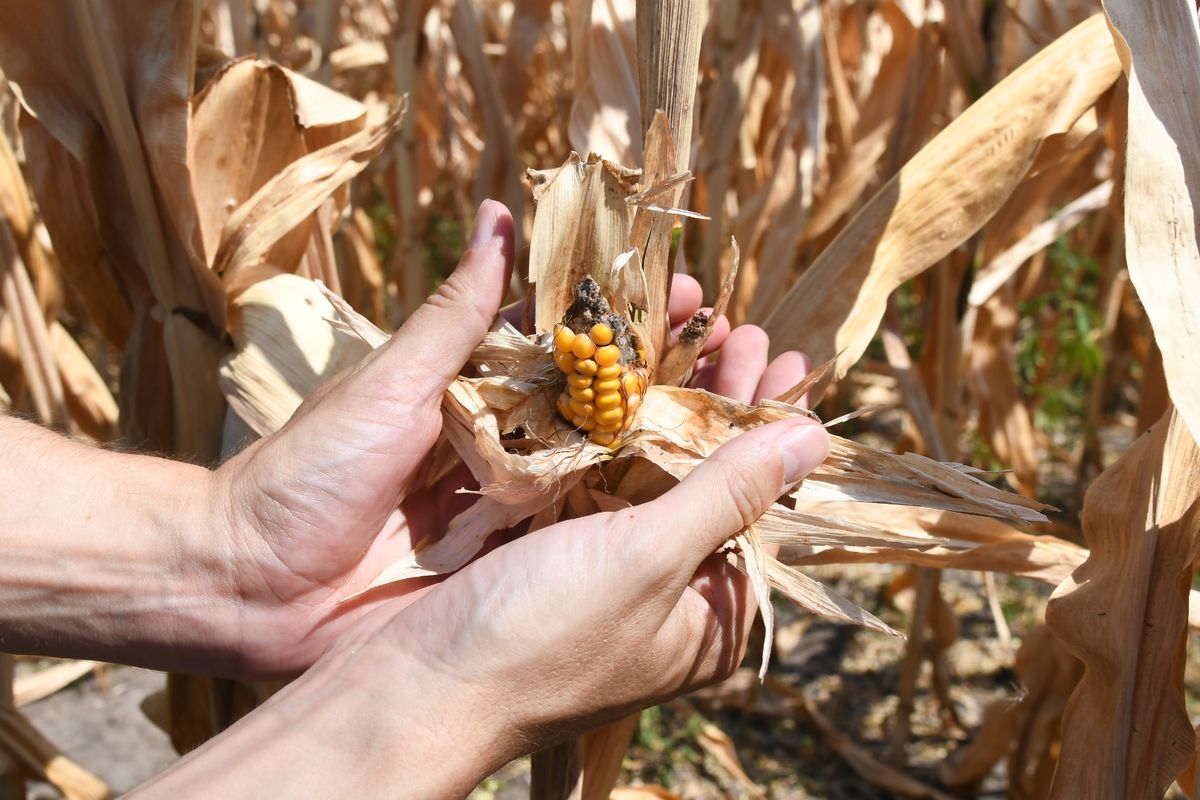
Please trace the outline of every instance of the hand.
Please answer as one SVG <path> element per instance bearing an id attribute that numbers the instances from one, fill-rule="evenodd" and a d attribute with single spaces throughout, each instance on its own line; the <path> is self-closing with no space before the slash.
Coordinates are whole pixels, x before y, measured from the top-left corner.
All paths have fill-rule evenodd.
<path id="1" fill-rule="evenodd" d="M 410 552 L 417 541 L 444 527 L 470 500 L 452 492 L 470 478 L 464 470 L 439 491 L 419 490 L 422 467 L 441 429 L 441 397 L 493 322 L 506 288 L 512 260 L 513 231 L 511 214 L 500 204 L 488 200 L 480 207 L 467 251 L 455 271 L 386 344 L 372 353 L 355 368 L 323 385 L 278 433 L 253 445 L 217 470 L 215 497 L 233 569 L 228 590 L 240 605 L 238 654 L 243 678 L 295 673 L 311 665 L 338 633 L 373 604 L 338 609 L 335 603 L 365 586 L 384 567 Z M 432 582 L 409 581 L 388 596 L 395 608 L 409 602 Z"/>
<path id="2" fill-rule="evenodd" d="M 444 747 L 479 754 L 464 774 L 441 776 L 451 782 L 429 796 L 465 794 L 477 780 L 512 758 L 665 699 L 727 677 L 741 662 L 755 605 L 745 580 L 716 550 L 825 458 L 830 442 L 822 427 L 804 417 L 759 428 L 726 444 L 671 491 L 653 501 L 628 510 L 568 521 L 528 534 L 476 560 L 381 626 L 376 619 L 338 644 L 328 657 L 334 665 L 357 660 L 371 666 L 358 672 L 352 682 L 381 706 L 406 709 L 411 693 L 422 697 L 405 724 L 426 732 L 418 717 L 433 708 Z"/>
<path id="3" fill-rule="evenodd" d="M 511 270 L 513 239 L 511 214 L 500 204 L 487 200 L 480 208 L 467 252 L 453 274 L 395 335 L 354 370 L 322 386 L 278 434 L 255 444 L 218 470 L 213 484 L 233 571 L 229 590 L 239 605 L 239 642 L 234 645 L 243 678 L 296 673 L 310 665 L 344 629 L 376 606 L 386 603 L 392 613 L 411 603 L 441 579 L 412 579 L 361 602 L 338 606 L 390 564 L 409 554 L 416 543 L 441 530 L 474 499 L 455 491 L 472 480 L 466 468 L 457 469 L 433 487 L 420 489 L 422 472 L 441 427 L 440 399 L 492 323 Z M 720 347 L 724 356 L 715 364 L 702 363 L 696 381 L 745 403 L 786 390 L 803 376 L 808 364 L 798 353 L 785 353 L 767 366 L 767 335 L 753 325 L 731 329 L 721 317 L 704 349 L 706 358 Z M 669 304 L 670 323 L 678 330 L 700 307 L 702 291 L 694 278 L 676 275 Z"/>
<path id="4" fill-rule="evenodd" d="M 740 664 L 755 607 L 745 579 L 716 550 L 828 454 L 828 438 L 821 427 L 802 417 L 766 426 L 730 442 L 663 497 L 629 510 L 558 523 L 501 546 L 438 584 L 404 588 L 400 599 L 355 604 L 352 612 L 327 619 L 321 607 L 420 538 L 415 532 L 437 514 L 415 510 L 406 492 L 437 432 L 436 398 L 474 346 L 503 291 L 504 246 L 467 253 L 449 292 L 413 320 L 365 365 L 310 401 L 285 430 L 222 469 L 232 516 L 243 503 L 238 540 L 246 551 L 238 587 L 247 607 L 248 664 L 259 672 L 304 666 L 335 634 L 347 628 L 313 668 L 227 732 L 193 753 L 148 786 L 172 797 L 200 786 L 223 796 L 257 796 L 268 785 L 273 793 L 355 797 L 395 784 L 411 797 L 464 796 L 478 781 L 511 758 L 640 708 L 727 676 Z M 766 335 L 751 326 L 735 330 L 719 320 L 704 352 L 723 346 L 721 359 L 698 370 L 696 380 L 745 402 L 777 395 L 803 377 L 807 361 L 791 352 L 768 365 Z M 438 347 L 454 342 L 435 379 L 416 395 L 423 414 L 396 414 L 407 400 L 390 381 L 417 380 L 397 342 L 428 341 L 429 329 L 474 286 L 484 287 L 489 306 L 478 308 L 461 340 L 443 330 Z M 701 290 L 693 280 L 676 276 L 669 317 L 678 326 L 698 310 Z M 370 472 L 389 468 L 386 454 L 402 437 L 392 426 L 418 437 L 385 481 Z M 364 490 L 354 480 L 357 475 L 385 500 L 340 493 Z M 484 206 L 479 217 L 493 213 L 501 230 L 507 217 L 498 206 Z M 341 535 L 323 536 L 322 525 Z M 283 653 L 271 660 L 271 644 Z"/>

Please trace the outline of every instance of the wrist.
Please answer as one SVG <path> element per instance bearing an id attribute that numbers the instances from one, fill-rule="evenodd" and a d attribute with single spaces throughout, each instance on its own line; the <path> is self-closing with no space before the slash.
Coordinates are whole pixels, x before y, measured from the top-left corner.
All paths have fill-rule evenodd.
<path id="1" fill-rule="evenodd" d="M 376 718 L 379 730 L 389 730 L 400 756 L 395 763 L 415 797 L 466 796 L 477 784 L 505 764 L 525 753 L 527 748 L 508 695 L 487 683 L 481 674 L 469 670 L 470 664 L 451 664 L 443 660 L 441 651 L 397 633 L 397 624 L 387 626 L 357 650 L 354 666 L 341 673 L 341 678 L 360 688 L 362 702 Z"/>

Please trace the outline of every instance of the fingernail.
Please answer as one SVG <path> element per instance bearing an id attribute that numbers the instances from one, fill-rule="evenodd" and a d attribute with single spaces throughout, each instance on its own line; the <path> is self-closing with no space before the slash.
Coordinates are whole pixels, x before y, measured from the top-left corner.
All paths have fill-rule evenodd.
<path id="1" fill-rule="evenodd" d="M 493 239 L 497 221 L 497 215 L 490 201 L 485 200 L 479 207 L 468 243 L 468 250 L 481 247 L 488 242 Z"/>
<path id="2" fill-rule="evenodd" d="M 783 432 L 777 442 L 783 461 L 785 482 L 790 486 L 804 477 L 825 460 L 829 452 L 830 442 L 828 435 L 821 424 L 807 419 L 802 422 L 798 422 Z"/>

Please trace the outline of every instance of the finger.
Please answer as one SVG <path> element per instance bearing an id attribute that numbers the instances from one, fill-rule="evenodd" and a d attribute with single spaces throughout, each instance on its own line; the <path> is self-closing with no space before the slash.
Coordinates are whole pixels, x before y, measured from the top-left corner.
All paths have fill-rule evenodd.
<path id="1" fill-rule="evenodd" d="M 477 214 L 468 249 L 453 272 L 392 338 L 386 346 L 388 352 L 381 360 L 390 380 L 404 383 L 404 394 L 413 402 L 436 402 L 467 361 L 494 321 L 507 287 L 513 252 L 513 220 L 508 210 L 497 201 L 485 200 Z"/>
<path id="2" fill-rule="evenodd" d="M 786 351 L 770 362 L 759 381 L 754 398 L 754 402 L 779 396 L 800 382 L 811 371 L 811 363 L 806 356 L 798 351 Z M 803 397 L 796 405 L 806 407 Z"/>
<path id="3" fill-rule="evenodd" d="M 829 451 L 829 436 L 820 425 L 805 417 L 795 417 L 755 429 L 724 444 L 674 488 L 655 500 L 621 513 L 635 535 L 649 552 L 648 559 L 674 577 L 679 588 L 689 580 L 702 560 L 764 513 L 771 504 L 825 459 Z"/>
<path id="4" fill-rule="evenodd" d="M 723 343 L 712 381 L 713 392 L 743 403 L 751 403 L 759 381 L 767 365 L 769 346 L 769 339 L 762 329 L 753 325 L 741 325 L 733 330 Z"/>
<path id="5" fill-rule="evenodd" d="M 440 398 L 491 325 L 507 286 L 512 250 L 512 218 L 502 205 L 488 200 L 480 208 L 470 249 L 437 293 L 421 306 L 392 338 L 337 381 L 305 414 L 299 415 L 255 454 L 271 466 L 273 476 L 292 493 L 313 499 L 323 491 L 332 502 L 354 509 L 358 520 L 381 521 L 396 508 L 397 494 L 406 490 L 409 479 L 427 453 L 441 426 Z M 378 531 L 372 524 L 361 525 L 361 531 Z"/>
<path id="6" fill-rule="evenodd" d="M 700 284 L 691 276 L 681 273 L 675 273 L 672 278 L 671 286 L 668 301 L 668 314 L 669 322 L 672 327 L 686 323 L 701 307 L 703 293 Z"/>
<path id="7" fill-rule="evenodd" d="M 698 361 L 694 374 L 688 383 L 689 387 L 708 391 L 712 391 L 712 383 L 718 366 L 714 363 L 705 363 L 703 364 Z"/>

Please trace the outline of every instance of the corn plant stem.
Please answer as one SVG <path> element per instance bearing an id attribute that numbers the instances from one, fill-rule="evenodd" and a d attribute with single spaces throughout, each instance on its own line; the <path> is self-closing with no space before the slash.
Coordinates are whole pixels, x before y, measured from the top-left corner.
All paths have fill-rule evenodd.
<path id="1" fill-rule="evenodd" d="M 399 258 L 392 257 L 388 277 L 400 288 L 405 317 L 412 312 L 424 301 L 429 281 L 421 256 L 417 234 L 418 205 L 415 172 L 416 166 L 416 140 L 414 130 L 415 114 L 407 114 L 402 120 L 398 134 L 393 143 L 393 192 L 399 216 L 399 246 L 396 251 Z M 397 96 L 410 95 L 414 88 L 416 70 L 419 3 L 411 0 L 401 4 L 401 20 L 391 47 L 392 78 Z"/>
<path id="2" fill-rule="evenodd" d="M 890 756 L 894 763 L 902 763 L 909 734 L 916 686 L 924 653 L 925 636 L 931 617 L 932 603 L 940 581 L 941 570 L 922 568 L 917 573 L 916 598 L 909 627 L 905 655 L 897 688 L 898 704 L 890 729 Z M 924 441 L 925 449 L 932 458 L 944 461 L 948 454 L 937 426 L 930 401 L 924 385 L 918 378 L 906 346 L 898 334 L 899 318 L 894 299 L 889 299 L 882 332 L 882 339 L 889 364 L 899 383 L 911 416 Z M 935 684 L 944 684 L 946 676 L 942 668 L 941 681 L 935 680 Z M 943 697 L 943 709 L 947 705 Z"/>
<path id="3" fill-rule="evenodd" d="M 65 425 L 69 420 L 61 377 L 54 361 L 49 340 L 49 331 L 37 300 L 31 281 L 17 250 L 17 246 L 7 225 L 0 223 L 0 298 L 12 317 L 23 371 L 33 399 L 35 412 L 44 424 L 55 426 Z"/>
<path id="4" fill-rule="evenodd" d="M 476 98 L 485 142 L 475 186 L 476 203 L 488 198 L 499 199 L 507 205 L 512 215 L 515 235 L 514 252 L 519 252 L 523 245 L 523 213 L 526 194 L 520 181 L 518 165 L 522 162 L 518 155 L 513 123 L 505 111 L 496 77 L 484 51 L 484 34 L 475 0 L 461 0 L 456 2 L 449 16 L 449 24 L 462 61 L 464 74 Z M 527 282 L 519 269 L 514 269 L 509 286 L 515 296 L 522 297 L 527 293 Z"/>
<path id="5" fill-rule="evenodd" d="M 1011 650 L 1012 644 L 1011 632 L 1004 616 L 1002 607 L 999 600 L 994 573 L 985 570 L 982 574 L 989 608 L 996 628 L 998 638 L 1004 649 Z"/>
<path id="6" fill-rule="evenodd" d="M 905 749 L 909 736 L 911 715 L 914 709 L 914 696 L 924 652 L 926 632 L 930 618 L 934 594 L 941 576 L 941 569 L 918 569 L 915 601 L 908 630 L 905 655 L 897 688 L 898 703 L 889 732 L 890 761 L 897 764 L 905 761 Z"/>
<path id="7" fill-rule="evenodd" d="M 113 52 L 99 35 L 90 0 L 71 0 L 70 6 L 86 59 L 93 73 L 106 127 L 126 178 L 135 216 L 142 235 L 142 264 L 157 301 L 169 312 L 177 306 L 177 299 L 164 232 L 157 211 L 151 180 L 140 144 L 140 139 L 129 106 L 124 84 Z"/>
<path id="8" fill-rule="evenodd" d="M 582 800 L 582 738 L 573 738 L 546 749 L 533 753 L 531 759 L 531 773 L 530 796 L 531 800 Z"/>
<path id="9" fill-rule="evenodd" d="M 340 1 L 336 0 L 314 0 L 314 12 L 315 26 L 314 35 L 320 46 L 320 63 L 317 75 L 318 82 L 328 85 L 332 77 L 332 65 L 330 61 L 330 55 L 336 43 L 337 25 Z"/>
<path id="10" fill-rule="evenodd" d="M 0 800 L 22 800 L 26 797 L 25 783 L 17 762 L 14 757 L 3 748 L 0 748 Z M 12 655 L 0 653 L 0 709 L 15 709 L 13 693 L 14 669 L 14 660 Z"/>
<path id="11" fill-rule="evenodd" d="M 700 47 L 704 29 L 707 3 L 697 0 L 637 0 L 636 12 L 638 65 L 643 133 L 647 131 L 658 108 L 666 113 L 676 151 L 676 172 L 687 170 L 691 159 L 691 140 L 695 107 Z"/>
<path id="12" fill-rule="evenodd" d="M 224 0 L 230 22 L 235 51 L 233 55 L 238 56 L 250 54 L 254 49 L 254 43 L 249 18 L 251 12 L 248 0 Z"/>

